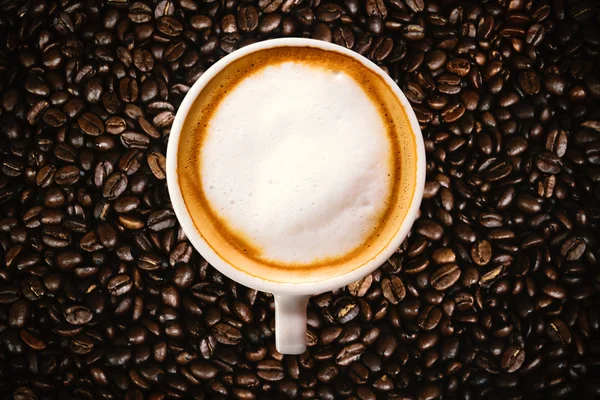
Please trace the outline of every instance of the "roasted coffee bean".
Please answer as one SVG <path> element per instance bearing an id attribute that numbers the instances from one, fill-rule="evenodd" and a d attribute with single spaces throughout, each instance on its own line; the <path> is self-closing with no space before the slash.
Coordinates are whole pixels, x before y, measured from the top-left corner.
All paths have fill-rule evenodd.
<path id="1" fill-rule="evenodd" d="M 51 126 L 56 128 L 62 126 L 66 123 L 67 118 L 65 114 L 61 111 L 55 108 L 49 108 L 44 114 L 43 119 L 45 123 Z"/>
<path id="2" fill-rule="evenodd" d="M 426 330 L 431 330 L 435 328 L 439 323 L 441 319 L 442 315 L 441 311 L 437 308 L 430 305 L 423 308 L 420 312 L 417 318 L 417 322 L 420 328 Z"/>
<path id="3" fill-rule="evenodd" d="M 370 274 L 365 277 L 358 280 L 348 285 L 348 290 L 353 296 L 362 297 L 367 293 L 371 286 L 374 278 Z"/>
<path id="4" fill-rule="evenodd" d="M 578 237 L 569 237 L 563 244 L 560 250 L 561 254 L 567 259 L 565 260 L 574 261 L 580 259 L 586 249 L 586 244 L 584 240 Z"/>
<path id="5" fill-rule="evenodd" d="M 121 100 L 126 103 L 131 103 L 136 101 L 138 97 L 138 84 L 136 80 L 132 78 L 124 77 L 126 78 L 121 79 L 119 83 L 119 92 Z"/>
<path id="6" fill-rule="evenodd" d="M 70 186 L 76 183 L 80 178 L 80 171 L 78 167 L 72 165 L 68 165 L 60 168 L 55 172 L 54 177 L 54 181 L 59 185 L 66 186 Z"/>
<path id="7" fill-rule="evenodd" d="M 115 135 L 117 135 L 121 133 L 126 130 L 127 126 L 126 122 L 123 118 L 114 116 L 116 117 L 110 117 L 106 122 L 106 132 Z"/>
<path id="8" fill-rule="evenodd" d="M 261 378 L 267 381 L 278 381 L 284 378 L 284 374 L 283 367 L 279 361 L 275 360 L 264 360 L 257 363 L 257 375 Z"/>
<path id="9" fill-rule="evenodd" d="M 101 119 L 95 115 L 89 112 L 82 115 L 77 121 L 80 128 L 83 132 L 89 135 L 94 136 L 98 136 L 104 132 L 104 125 Z"/>
<path id="10" fill-rule="evenodd" d="M 33 350 L 38 351 L 44 350 L 47 346 L 47 344 L 39 335 L 34 332 L 26 330 L 20 330 L 20 336 L 22 341 Z"/>
<path id="11" fill-rule="evenodd" d="M 107 289 L 111 295 L 120 296 L 129 292 L 133 286 L 133 282 L 128 275 L 122 274 L 123 275 L 118 275 L 108 281 Z"/>
<path id="12" fill-rule="evenodd" d="M 173 227 L 176 223 L 176 220 L 174 214 L 171 210 L 160 210 L 162 211 L 157 211 L 151 214 L 148 219 L 147 224 L 150 230 L 155 231 L 161 231 L 165 229 Z"/>
<path id="13" fill-rule="evenodd" d="M 360 309 L 355 299 L 347 298 L 340 298 L 335 305 L 336 309 L 335 314 L 336 318 L 343 324 L 351 321 L 359 315 Z"/>
<path id="14" fill-rule="evenodd" d="M 166 177 L 166 161 L 165 156 L 158 152 L 153 152 L 147 155 L 147 162 L 154 176 L 158 179 L 164 180 Z"/>
<path id="15" fill-rule="evenodd" d="M 152 70 L 154 66 L 154 60 L 151 53 L 149 51 L 138 48 L 133 49 L 133 62 L 136 68 L 142 72 L 148 72 Z"/>
<path id="16" fill-rule="evenodd" d="M 347 366 L 359 359 L 362 354 L 365 350 L 365 345 L 358 343 L 350 344 L 341 349 L 341 351 L 336 355 L 335 360 L 336 364 L 343 366 Z"/>
<path id="17" fill-rule="evenodd" d="M 65 270 L 71 270 L 79 266 L 83 261 L 82 255 L 76 252 L 72 251 L 65 251 L 59 253 L 56 258 L 56 263 L 59 268 Z"/>
<path id="18" fill-rule="evenodd" d="M 218 371 L 216 367 L 212 365 L 207 362 L 199 361 L 195 361 L 190 366 L 190 371 L 194 377 L 203 380 L 208 380 L 213 378 L 217 375 Z"/>
<path id="19" fill-rule="evenodd" d="M 384 278 L 381 283 L 381 286 L 384 297 L 392 304 L 398 304 L 398 302 L 403 300 L 406 295 L 406 290 L 404 285 L 401 279 L 397 275 L 393 275 L 389 278 Z"/>
<path id="20" fill-rule="evenodd" d="M 165 16 L 160 18 L 156 20 L 156 26 L 159 32 L 168 37 L 173 37 L 178 36 L 182 33 L 183 27 L 180 21 L 176 19 L 169 16 Z"/>
<path id="21" fill-rule="evenodd" d="M 474 243 L 473 247 L 471 249 L 471 257 L 473 261 L 477 264 L 481 266 L 485 265 L 489 263 L 492 257 L 492 247 L 490 242 L 486 240 L 482 240 Z"/>
<path id="22" fill-rule="evenodd" d="M 562 130 L 554 129 L 548 135 L 546 141 L 546 147 L 545 145 L 546 150 L 553 152 L 559 157 L 563 157 L 565 155 L 567 148 L 567 141 L 568 141 L 566 133 Z"/>
<path id="23" fill-rule="evenodd" d="M 432 287 L 437 290 L 444 290 L 452 286 L 457 282 L 461 275 L 461 271 L 457 264 L 451 263 L 445 265 L 441 267 L 432 274 L 430 278 L 430 282 Z"/>
<path id="24" fill-rule="evenodd" d="M 505 350 L 502 356 L 501 361 L 501 367 L 509 373 L 513 373 L 520 369 L 523 364 L 525 360 L 525 351 L 518 346 L 512 345 Z"/>
<path id="25" fill-rule="evenodd" d="M 127 177 L 124 173 L 116 172 L 108 177 L 102 187 L 102 195 L 109 200 L 115 200 L 124 192 L 127 187 L 128 182 Z"/>
<path id="26" fill-rule="evenodd" d="M 546 327 L 546 331 L 549 337 L 553 342 L 563 346 L 567 346 L 571 343 L 572 337 L 571 333 L 569 329 L 562 320 L 555 318 L 547 322 Z"/>
<path id="27" fill-rule="evenodd" d="M 55 248 L 61 248 L 69 246 L 71 242 L 71 234 L 67 230 L 60 226 L 54 225 L 50 225 L 48 226 L 44 226 L 41 232 L 42 234 L 41 240 L 45 244 L 50 247 Z"/>
<path id="28" fill-rule="evenodd" d="M 216 339 L 219 343 L 232 345 L 240 342 L 242 338 L 240 330 L 228 324 L 224 323 L 217 323 L 213 328 L 213 333 Z"/>
<path id="29" fill-rule="evenodd" d="M 73 325 L 82 325 L 88 323 L 93 318 L 93 314 L 87 307 L 76 305 L 65 308 L 64 313 L 65 320 L 69 323 Z"/>
<path id="30" fill-rule="evenodd" d="M 315 39 L 323 41 L 330 42 L 332 41 L 332 34 L 331 30 L 326 24 L 322 23 L 317 23 L 313 29 L 313 32 L 312 37 Z"/>
<path id="31" fill-rule="evenodd" d="M 253 5 L 243 5 L 238 8 L 236 19 L 239 27 L 241 31 L 246 32 L 250 32 L 254 31 L 257 27 L 259 22 L 259 18 L 258 13 L 256 9 Z"/>

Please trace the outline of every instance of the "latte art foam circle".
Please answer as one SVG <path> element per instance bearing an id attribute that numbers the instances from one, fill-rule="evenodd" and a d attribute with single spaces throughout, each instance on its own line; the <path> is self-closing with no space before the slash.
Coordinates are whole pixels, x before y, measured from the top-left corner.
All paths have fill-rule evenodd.
<path id="1" fill-rule="evenodd" d="M 271 281 L 293 283 L 315 282 L 346 274 L 371 261 L 389 246 L 405 219 L 415 191 L 417 175 L 416 141 L 402 103 L 387 81 L 352 55 L 306 46 L 279 46 L 248 53 L 228 63 L 205 83 L 185 117 L 177 147 L 177 177 L 182 198 L 196 230 L 208 247 L 223 261 L 246 274 Z"/>
<path id="2" fill-rule="evenodd" d="M 286 62 L 266 67 L 240 81 L 223 99 L 208 122 L 200 158 L 202 189 L 211 208 L 228 229 L 251 248 L 256 257 L 273 262 L 301 265 L 341 257 L 361 246 L 376 230 L 389 202 L 391 187 L 393 148 L 384 118 L 359 83 L 343 71 L 295 62 Z"/>

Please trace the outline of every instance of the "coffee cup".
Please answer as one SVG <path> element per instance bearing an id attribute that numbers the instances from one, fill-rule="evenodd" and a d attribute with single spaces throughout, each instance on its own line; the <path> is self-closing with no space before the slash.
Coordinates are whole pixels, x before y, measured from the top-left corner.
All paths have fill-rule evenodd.
<path id="1" fill-rule="evenodd" d="M 397 251 L 417 216 L 424 189 L 426 164 L 423 140 L 418 122 L 408 100 L 390 77 L 379 67 L 364 57 L 340 46 L 311 39 L 286 38 L 263 41 L 244 47 L 223 58 L 206 71 L 189 90 L 178 110 L 170 132 L 167 154 L 167 182 L 173 208 L 190 242 L 209 263 L 229 278 L 248 287 L 273 294 L 275 305 L 275 333 L 277 350 L 284 354 L 300 354 L 306 350 L 307 307 L 309 296 L 345 286 L 371 273 Z"/>

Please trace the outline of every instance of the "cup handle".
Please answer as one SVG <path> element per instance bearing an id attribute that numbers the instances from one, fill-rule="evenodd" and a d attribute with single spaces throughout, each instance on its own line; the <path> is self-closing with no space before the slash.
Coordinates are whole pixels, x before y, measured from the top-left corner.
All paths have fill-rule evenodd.
<path id="1" fill-rule="evenodd" d="M 275 307 L 275 325 L 276 347 L 279 352 L 283 354 L 302 354 L 306 349 L 307 315 L 307 307 L 309 296 L 293 295 L 274 295 Z"/>

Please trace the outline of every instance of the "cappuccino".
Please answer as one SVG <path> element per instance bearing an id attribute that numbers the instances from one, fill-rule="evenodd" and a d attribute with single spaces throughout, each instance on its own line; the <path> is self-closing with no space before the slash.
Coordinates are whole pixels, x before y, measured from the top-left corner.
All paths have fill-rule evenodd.
<path id="1" fill-rule="evenodd" d="M 215 252 L 231 265 L 251 275 L 272 281 L 293 283 L 317 281 L 344 274 L 363 265 L 382 251 L 397 232 L 408 210 L 416 184 L 416 144 L 404 109 L 393 91 L 379 75 L 354 58 L 337 52 L 302 46 L 289 46 L 261 50 L 242 57 L 227 65 L 205 86 L 191 108 L 184 123 L 178 147 L 177 174 L 183 199 L 198 232 Z"/>

